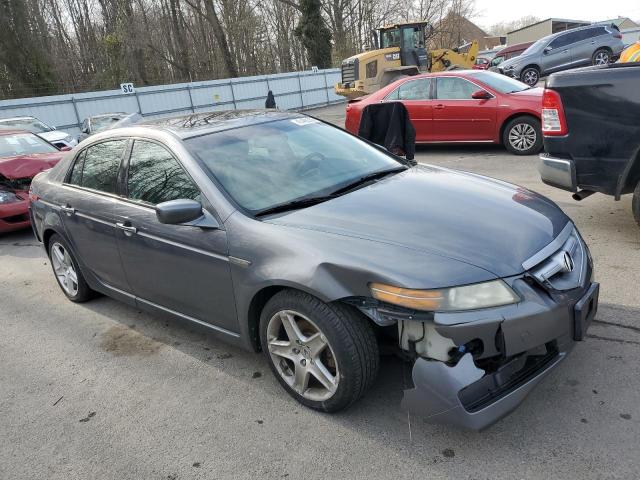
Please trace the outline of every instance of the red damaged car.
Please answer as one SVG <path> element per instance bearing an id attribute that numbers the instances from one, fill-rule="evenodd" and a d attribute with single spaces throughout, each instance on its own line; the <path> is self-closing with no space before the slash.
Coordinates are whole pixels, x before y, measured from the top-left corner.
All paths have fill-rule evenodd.
<path id="1" fill-rule="evenodd" d="M 366 105 L 386 101 L 401 101 L 406 107 L 416 131 L 416 143 L 486 143 L 503 144 L 511 152 L 517 155 L 536 155 L 542 148 L 541 119 L 542 89 L 532 87 L 500 74 L 478 70 L 461 70 L 417 75 L 399 80 L 374 93 L 351 102 L 347 105 L 345 126 L 348 131 L 357 135 L 362 111 Z"/>
<path id="2" fill-rule="evenodd" d="M 54 166 L 63 157 L 64 153 L 46 141 L 34 134 L 26 131 L 0 130 L 0 234 L 29 227 L 30 223 L 28 211 L 29 203 L 29 187 L 34 176 L 41 172 Z"/>

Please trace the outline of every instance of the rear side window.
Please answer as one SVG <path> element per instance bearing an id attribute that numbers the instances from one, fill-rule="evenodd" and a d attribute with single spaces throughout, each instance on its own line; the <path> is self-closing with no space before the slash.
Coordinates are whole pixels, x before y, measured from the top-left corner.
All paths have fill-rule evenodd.
<path id="1" fill-rule="evenodd" d="M 189 199 L 201 201 L 200 192 L 198 188 L 179 163 L 167 149 L 162 146 L 152 142 L 135 140 L 129 163 L 128 182 L 127 180 L 129 198 L 154 205 L 166 201 L 180 199 Z"/>
<path id="2" fill-rule="evenodd" d="M 409 81 L 404 83 L 385 98 L 388 100 L 430 100 L 430 91 L 431 79 L 421 79 Z"/>
<path id="3" fill-rule="evenodd" d="M 100 143 L 89 147 L 78 156 L 74 165 L 69 179 L 69 183 L 77 185 L 102 192 L 116 194 L 116 189 L 118 172 L 121 160 L 128 141 L 126 140 L 114 140 Z"/>

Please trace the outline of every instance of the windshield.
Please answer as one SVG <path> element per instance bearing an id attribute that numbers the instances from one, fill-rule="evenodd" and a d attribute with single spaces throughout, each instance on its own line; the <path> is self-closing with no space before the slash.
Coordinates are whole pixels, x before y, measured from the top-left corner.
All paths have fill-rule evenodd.
<path id="1" fill-rule="evenodd" d="M 100 117 L 95 117 L 91 119 L 91 131 L 94 133 L 102 131 L 106 129 L 114 124 L 124 117 L 121 115 L 112 115 L 114 116 Z"/>
<path id="2" fill-rule="evenodd" d="M 59 152 L 56 148 L 39 137 L 35 135 L 27 133 L 22 134 L 6 135 L 0 135 L 0 158 L 5 157 L 10 157 L 15 156 Z"/>
<path id="3" fill-rule="evenodd" d="M 382 31 L 381 36 L 381 48 L 398 47 L 400 46 L 400 29 L 391 29 Z"/>
<path id="4" fill-rule="evenodd" d="M 20 130 L 24 130 L 29 131 L 33 133 L 38 133 L 47 132 L 53 129 L 40 121 L 34 118 L 29 118 L 27 119 L 13 119 L 4 121 L 0 121 L 0 129 Z"/>
<path id="5" fill-rule="evenodd" d="M 506 76 L 491 72 L 481 71 L 477 71 L 475 72 L 469 73 L 469 76 L 475 78 L 500 93 L 512 93 L 522 91 L 530 88 L 529 86 L 519 81 Z"/>
<path id="6" fill-rule="evenodd" d="M 522 54 L 523 55 L 529 54 L 537 52 L 543 48 L 549 41 L 551 37 L 552 36 L 547 36 L 535 42 L 525 50 Z"/>
<path id="7" fill-rule="evenodd" d="M 200 162 L 208 173 L 217 180 L 231 197 L 246 210 L 255 213 L 286 203 L 316 196 L 327 195 L 367 175 L 401 167 L 401 164 L 388 155 L 343 131 L 311 118 L 299 117 L 240 128 L 196 137 L 185 141 L 187 148 Z"/>

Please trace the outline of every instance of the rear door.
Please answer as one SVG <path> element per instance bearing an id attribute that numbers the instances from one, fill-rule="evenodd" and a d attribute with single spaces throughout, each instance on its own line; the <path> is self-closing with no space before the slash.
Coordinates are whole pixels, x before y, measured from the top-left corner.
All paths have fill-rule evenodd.
<path id="1" fill-rule="evenodd" d="M 60 199 L 62 209 L 61 214 L 68 239 L 80 260 L 100 281 L 110 287 L 129 292 L 129 289 L 117 249 L 115 233 L 115 205 L 117 197 L 117 180 L 122 159 L 128 146 L 128 139 L 117 139 L 91 145 L 78 154 L 64 183 L 62 195 Z"/>
<path id="2" fill-rule="evenodd" d="M 431 141 L 433 137 L 433 101 L 431 98 L 432 78 L 421 78 L 404 82 L 386 97 L 384 101 L 401 101 L 408 110 L 409 116 L 416 131 L 416 142 L 423 142 Z"/>
<path id="3" fill-rule="evenodd" d="M 572 52 L 572 62 L 574 66 L 586 65 L 591 64 L 593 54 L 598 47 L 598 43 L 605 43 L 603 42 L 598 42 L 600 36 L 608 35 L 606 30 L 603 26 L 598 26 L 575 32 L 577 35 L 576 42 L 571 46 Z"/>
<path id="4" fill-rule="evenodd" d="M 461 77 L 438 76 L 436 81 L 435 90 L 435 98 L 433 108 L 433 141 L 449 142 L 454 141 L 465 141 L 476 142 L 493 141 L 495 132 L 497 99 L 494 97 L 490 99 L 473 99 L 471 94 L 483 88 Z"/>
<path id="5" fill-rule="evenodd" d="M 229 331 L 237 331 L 237 322 L 228 255 L 226 231 L 222 228 L 205 228 L 196 226 L 163 224 L 158 221 L 154 208 L 156 204 L 174 199 L 189 199 L 201 202 L 209 215 L 215 214 L 198 187 L 175 156 L 166 146 L 151 140 L 135 139 L 123 180 L 126 197 L 117 202 L 116 211 L 117 238 L 121 257 L 129 283 L 138 300 L 156 307 L 178 313 L 199 321 L 215 325 Z"/>

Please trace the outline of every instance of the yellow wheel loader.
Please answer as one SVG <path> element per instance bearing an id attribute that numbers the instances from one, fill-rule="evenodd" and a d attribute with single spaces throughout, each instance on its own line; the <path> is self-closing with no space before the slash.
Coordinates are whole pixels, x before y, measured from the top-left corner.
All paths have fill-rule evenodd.
<path id="1" fill-rule="evenodd" d="M 467 69 L 472 67 L 476 59 L 479 47 L 477 40 L 456 49 L 439 49 L 428 51 L 426 45 L 427 39 L 432 32 L 428 22 L 414 22 L 384 26 L 372 34 L 375 48 L 343 60 L 341 67 L 341 82 L 334 86 L 336 94 L 352 99 L 372 93 L 400 78 L 426 72 L 434 72 L 459 68 Z M 465 53 L 459 52 L 466 49 Z"/>

